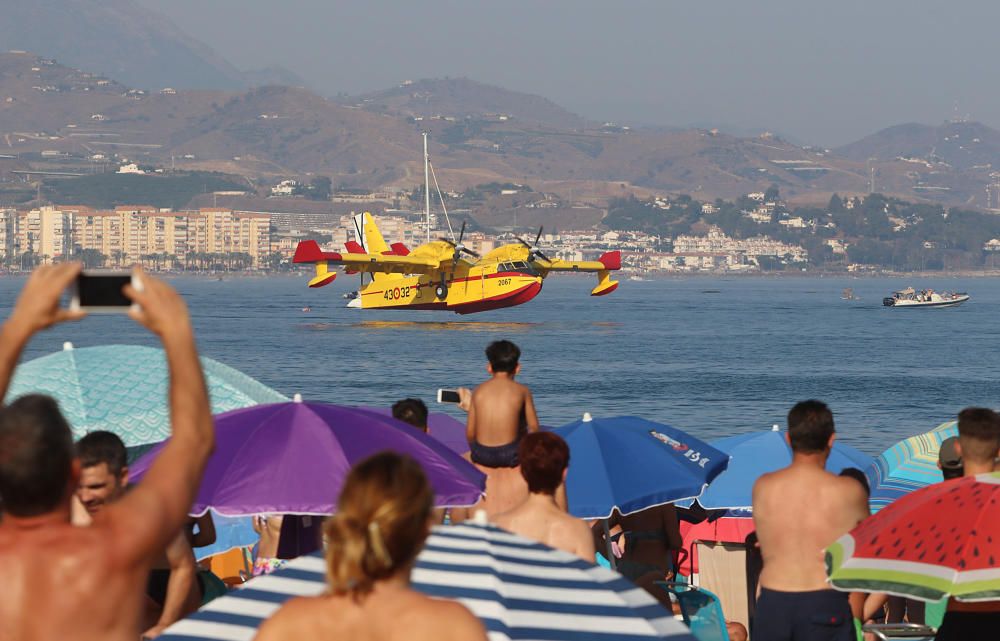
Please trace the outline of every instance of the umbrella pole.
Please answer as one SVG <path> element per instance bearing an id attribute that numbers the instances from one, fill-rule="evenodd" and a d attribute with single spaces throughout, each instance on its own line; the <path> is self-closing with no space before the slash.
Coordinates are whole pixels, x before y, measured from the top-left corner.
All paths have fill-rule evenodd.
<path id="1" fill-rule="evenodd" d="M 613 544 L 610 533 L 609 520 L 606 518 L 602 520 L 603 531 L 606 543 L 606 551 L 611 569 L 617 570 L 616 558 L 613 551 Z"/>

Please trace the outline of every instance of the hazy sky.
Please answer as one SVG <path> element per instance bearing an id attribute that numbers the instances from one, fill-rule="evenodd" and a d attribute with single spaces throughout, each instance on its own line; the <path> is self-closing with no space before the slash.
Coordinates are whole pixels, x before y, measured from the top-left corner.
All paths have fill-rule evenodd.
<path id="1" fill-rule="evenodd" d="M 750 130 L 772 129 L 808 143 L 836 146 L 888 126 L 913 121 L 936 124 L 959 115 L 1000 127 L 1000 80 L 995 72 L 1000 46 L 1000 3 L 990 0 L 918 1 L 910 0 L 689 0 L 551 0 L 490 2 L 434 0 L 368 1 L 286 0 L 138 0 L 172 18 L 182 29 L 209 44 L 242 70 L 279 64 L 296 72 L 319 91 L 357 93 L 390 87 L 405 79 L 460 76 L 544 96 L 590 119 L 668 125 L 725 125 Z"/>

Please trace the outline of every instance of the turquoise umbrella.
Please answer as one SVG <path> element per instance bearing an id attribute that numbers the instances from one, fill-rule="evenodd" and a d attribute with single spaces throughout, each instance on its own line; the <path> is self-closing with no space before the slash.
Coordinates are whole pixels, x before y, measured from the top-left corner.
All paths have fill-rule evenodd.
<path id="1" fill-rule="evenodd" d="M 167 400 L 168 376 L 165 354 L 162 349 L 135 345 L 107 345 L 75 349 L 68 342 L 62 351 L 35 359 L 18 366 L 6 397 L 11 400 L 28 393 L 42 393 L 54 397 L 78 438 L 92 430 L 107 430 L 118 434 L 129 447 L 157 443 L 170 435 Z M 259 404 L 288 401 L 287 397 L 233 368 L 203 356 L 202 362 L 214 414 Z"/>
<path id="2" fill-rule="evenodd" d="M 915 490 L 943 480 L 942 472 L 937 466 L 939 450 L 942 442 L 948 438 L 957 436 L 957 422 L 951 421 L 940 425 L 929 432 L 910 437 L 897 443 L 878 456 L 866 471 L 871 487 L 870 503 L 873 513 L 878 511 L 897 499 Z"/>

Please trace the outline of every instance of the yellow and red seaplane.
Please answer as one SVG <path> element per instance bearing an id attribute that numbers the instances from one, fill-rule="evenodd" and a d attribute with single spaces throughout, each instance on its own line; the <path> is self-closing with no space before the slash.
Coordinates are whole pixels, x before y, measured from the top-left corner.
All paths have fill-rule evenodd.
<path id="1" fill-rule="evenodd" d="M 606 295 L 617 289 L 618 282 L 611 279 L 610 272 L 621 268 L 620 251 L 607 252 L 594 261 L 571 261 L 548 257 L 537 245 L 542 233 L 540 228 L 533 245 L 519 238 L 519 242 L 500 246 L 481 256 L 462 244 L 465 223 L 456 241 L 441 238 L 424 244 L 411 251 L 401 243 L 387 245 L 369 212 L 354 217 L 357 240 L 345 242 L 345 252 L 324 252 L 315 240 L 302 241 L 297 245 L 293 263 L 315 263 L 315 275 L 308 283 L 309 287 L 322 287 L 332 282 L 337 276 L 330 266 L 342 266 L 348 274 L 367 273 L 372 280 L 362 286 L 348 306 L 369 309 L 447 310 L 465 314 L 519 305 L 532 299 L 540 292 L 544 278 L 553 272 L 597 272 L 598 284 L 591 292 L 592 297 Z"/>

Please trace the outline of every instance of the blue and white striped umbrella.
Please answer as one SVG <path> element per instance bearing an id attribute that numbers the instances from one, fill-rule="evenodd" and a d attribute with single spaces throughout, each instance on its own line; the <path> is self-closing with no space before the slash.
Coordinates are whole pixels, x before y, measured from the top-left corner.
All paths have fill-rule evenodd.
<path id="1" fill-rule="evenodd" d="M 527 639 L 553 641 L 622 641 L 648 639 L 669 639 L 695 641 L 687 629 L 648 594 L 614 572 L 490 526 L 464 525 L 434 528 L 412 574 L 412 587 L 432 597 L 456 599 L 482 620 L 492 641 Z M 170 627 L 159 639 L 163 641 L 198 640 L 251 641 L 262 621 L 293 596 L 318 595 L 325 589 L 325 562 L 320 552 L 296 560 L 271 575 L 257 578 L 228 595 L 215 600 L 196 613 Z"/>

